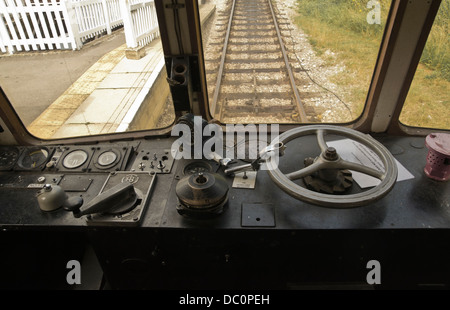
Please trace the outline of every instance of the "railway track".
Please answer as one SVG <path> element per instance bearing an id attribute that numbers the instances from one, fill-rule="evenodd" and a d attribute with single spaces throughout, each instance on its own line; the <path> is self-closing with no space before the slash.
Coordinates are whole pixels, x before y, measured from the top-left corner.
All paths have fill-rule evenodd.
<path id="1" fill-rule="evenodd" d="M 232 0 L 228 9 L 218 16 L 216 27 L 219 34 L 223 39 L 212 43 L 215 56 L 206 60 L 219 65 L 207 71 L 208 79 L 211 112 L 217 120 L 227 123 L 282 123 L 307 122 L 310 117 L 305 110 L 296 85 L 296 81 L 284 43 L 277 18 L 270 0 Z"/>

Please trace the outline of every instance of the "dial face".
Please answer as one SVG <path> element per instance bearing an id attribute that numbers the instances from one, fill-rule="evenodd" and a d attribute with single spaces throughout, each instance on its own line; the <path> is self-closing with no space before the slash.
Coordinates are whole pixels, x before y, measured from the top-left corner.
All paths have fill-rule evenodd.
<path id="1" fill-rule="evenodd" d="M 210 172 L 212 171 L 212 167 L 206 162 L 200 161 L 196 161 L 198 162 L 194 162 L 187 164 L 184 168 L 183 173 L 186 175 L 192 175 L 199 172 Z"/>
<path id="2" fill-rule="evenodd" d="M 116 153 L 112 151 L 106 151 L 99 155 L 97 162 L 100 166 L 107 166 L 112 165 L 116 161 L 118 157 Z"/>
<path id="3" fill-rule="evenodd" d="M 17 148 L 12 148 L 10 149 L 0 149 L 0 170 L 9 168 L 13 166 L 17 160 L 19 156 L 19 152 Z"/>
<path id="4" fill-rule="evenodd" d="M 19 163 L 20 166 L 25 169 L 32 169 L 37 168 L 44 164 L 47 160 L 49 156 L 49 153 L 47 149 L 43 148 L 33 148 L 26 150 L 21 159 Z"/>
<path id="5" fill-rule="evenodd" d="M 66 155 L 63 161 L 63 165 L 65 168 L 72 169 L 78 168 L 84 164 L 88 158 L 88 154 L 85 151 L 81 150 L 75 150 Z"/>

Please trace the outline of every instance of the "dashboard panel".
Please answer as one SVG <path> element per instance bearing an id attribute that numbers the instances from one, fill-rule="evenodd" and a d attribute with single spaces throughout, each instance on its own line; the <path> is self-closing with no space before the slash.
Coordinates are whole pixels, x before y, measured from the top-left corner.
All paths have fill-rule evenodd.
<path id="1" fill-rule="evenodd" d="M 238 186 L 235 181 L 243 175 L 225 173 L 225 168 L 216 161 L 203 159 L 174 159 L 170 151 L 175 138 L 147 139 L 90 145 L 64 145 L 33 147 L 23 146 L 2 147 L 0 162 L 0 217 L 3 236 L 28 230 L 78 234 L 92 246 L 110 284 L 115 288 L 183 288 L 211 286 L 221 288 L 232 285 L 243 288 L 285 288 L 289 285 L 301 287 L 306 283 L 325 282 L 365 282 L 365 262 L 374 259 L 381 260 L 389 271 L 383 284 L 393 286 L 425 283 L 447 287 L 449 283 L 450 198 L 449 183 L 430 179 L 424 174 L 427 152 L 423 137 L 376 136 L 377 140 L 412 174 L 413 178 L 397 182 L 385 197 L 361 207 L 337 209 L 317 206 L 292 197 L 278 187 L 265 170 L 254 171 L 254 187 Z M 301 142 L 289 143 L 284 156 L 280 158 L 280 169 L 293 172 L 304 159 L 320 151 L 314 138 L 303 137 Z M 64 199 L 49 212 L 42 209 L 40 197 L 53 198 L 55 188 L 62 188 Z M 408 269 L 420 262 L 422 272 L 406 277 Z M 319 266 L 326 271 L 313 275 L 306 266 Z M 230 167 L 248 164 L 248 160 L 234 160 Z M 265 268 L 267 277 L 260 278 L 258 268 Z M 355 183 L 350 192 L 364 192 Z M 191 209 L 198 208 L 192 212 L 184 212 L 180 205 Z M 182 192 L 177 185 L 187 183 Z M 192 207 L 189 199 L 200 202 Z M 338 138 L 330 135 L 326 138 L 331 141 Z M 235 282 L 244 276 L 246 281 Z M 95 212 L 84 212 L 92 207 Z"/>

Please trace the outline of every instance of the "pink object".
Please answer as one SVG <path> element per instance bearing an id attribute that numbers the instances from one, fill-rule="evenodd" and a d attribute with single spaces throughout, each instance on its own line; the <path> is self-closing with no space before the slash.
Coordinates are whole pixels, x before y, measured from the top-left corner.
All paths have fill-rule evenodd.
<path id="1" fill-rule="evenodd" d="M 447 181 L 450 177 L 450 134 L 442 133 L 431 133 L 426 137 L 425 142 L 426 145 L 429 150 L 427 157 L 427 161 L 426 165 L 424 169 L 425 174 L 430 178 L 441 181 Z"/>

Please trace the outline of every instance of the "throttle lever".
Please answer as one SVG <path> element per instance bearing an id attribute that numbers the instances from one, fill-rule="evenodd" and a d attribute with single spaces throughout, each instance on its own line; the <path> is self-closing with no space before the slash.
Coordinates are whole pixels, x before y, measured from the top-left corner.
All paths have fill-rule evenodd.
<path id="1" fill-rule="evenodd" d="M 86 204 L 83 210 L 80 209 L 83 203 L 82 197 L 74 197 L 67 199 L 64 205 L 65 210 L 73 212 L 74 218 L 79 218 L 84 215 L 109 212 L 125 205 L 134 205 L 138 199 L 133 184 L 127 182 L 123 182 L 100 194 Z"/>
<path id="2" fill-rule="evenodd" d="M 73 212 L 75 217 L 75 213 L 79 213 L 80 212 L 79 208 L 80 209 L 84 202 L 83 198 L 79 196 L 74 196 L 65 200 L 64 204 L 63 205 L 64 210 Z"/>

